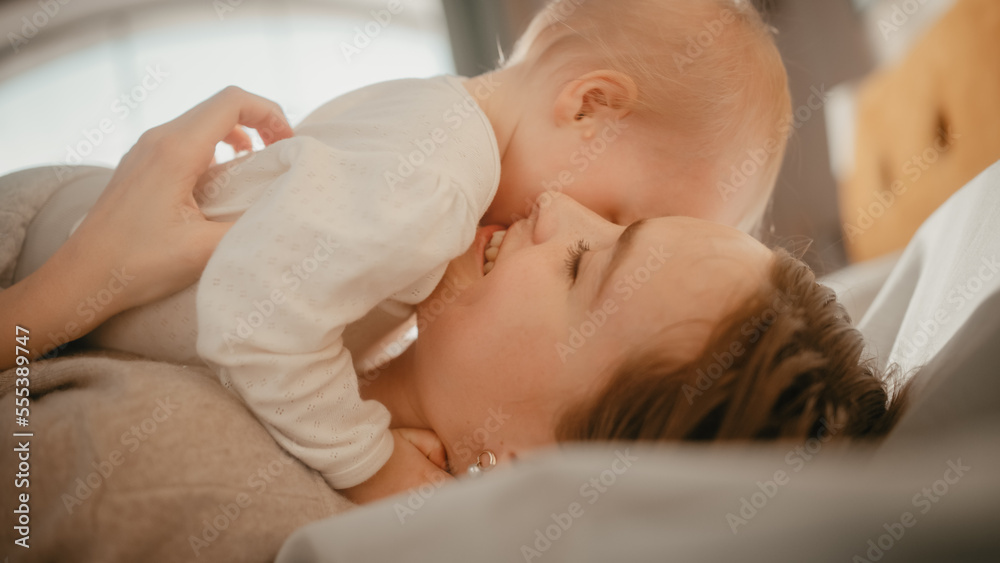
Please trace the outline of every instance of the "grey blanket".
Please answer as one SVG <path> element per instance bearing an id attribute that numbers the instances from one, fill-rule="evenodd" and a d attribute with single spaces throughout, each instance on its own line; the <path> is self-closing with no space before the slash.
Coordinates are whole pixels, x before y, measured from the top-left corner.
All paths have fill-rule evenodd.
<path id="1" fill-rule="evenodd" d="M 353 505 L 326 485 L 322 477 L 285 453 L 235 396 L 226 392 L 207 368 L 171 364 L 110 352 L 89 351 L 31 363 L 29 426 L 15 426 L 14 369 L 0 373 L 0 407 L 6 415 L 0 418 L 5 477 L 0 480 L 0 497 L 5 508 L 0 522 L 0 552 L 11 561 L 272 561 L 285 538 L 301 525 L 350 509 Z M 28 227 L 47 199 L 62 186 L 72 190 L 73 182 L 95 171 L 87 167 L 60 179 L 53 168 L 38 168 L 0 177 L 0 288 L 10 287 Z M 19 455 L 26 460 L 22 480 L 13 479 Z M 31 546 L 28 550 L 14 543 L 19 539 Z M 1 345 L 14 346 L 13 334 Z M 20 503 L 20 494 L 28 494 L 27 502 Z"/>

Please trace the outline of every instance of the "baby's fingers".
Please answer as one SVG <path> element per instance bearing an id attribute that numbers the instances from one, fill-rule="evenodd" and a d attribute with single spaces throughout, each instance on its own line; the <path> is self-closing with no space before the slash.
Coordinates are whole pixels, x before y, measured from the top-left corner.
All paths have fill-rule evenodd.
<path id="1" fill-rule="evenodd" d="M 443 444 L 435 433 L 431 431 L 419 429 L 404 428 L 394 430 L 399 436 L 411 443 L 429 460 L 444 471 L 447 471 L 448 467 L 447 455 Z"/>
<path id="2" fill-rule="evenodd" d="M 252 142 L 246 131 L 240 126 L 236 126 L 226 136 L 223 140 L 223 142 L 229 145 L 238 153 L 245 150 L 250 151 L 252 148 Z"/>

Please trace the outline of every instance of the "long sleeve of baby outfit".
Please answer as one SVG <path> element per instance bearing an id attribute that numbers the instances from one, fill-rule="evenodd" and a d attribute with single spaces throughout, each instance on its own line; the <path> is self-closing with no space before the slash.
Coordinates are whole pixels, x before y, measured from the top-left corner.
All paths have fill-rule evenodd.
<path id="1" fill-rule="evenodd" d="M 440 280 L 447 263 L 470 247 L 479 220 L 491 201 L 499 181 L 499 157 L 491 124 L 453 76 L 424 80 L 402 80 L 372 86 L 346 95 L 319 109 L 298 128 L 296 137 L 275 144 L 246 165 L 246 177 L 232 176 L 233 184 L 253 178 L 261 193 L 223 238 L 207 265 L 197 291 L 198 353 L 242 399 L 283 447 L 321 473 L 334 488 L 347 488 L 368 480 L 389 458 L 393 448 L 388 409 L 375 401 L 361 401 L 350 351 L 343 346 L 343 329 L 378 305 L 393 301 L 413 305 L 426 298 Z"/>

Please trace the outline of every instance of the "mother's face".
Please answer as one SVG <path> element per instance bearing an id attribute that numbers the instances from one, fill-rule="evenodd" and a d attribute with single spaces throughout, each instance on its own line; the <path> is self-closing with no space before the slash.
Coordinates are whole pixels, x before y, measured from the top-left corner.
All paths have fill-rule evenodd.
<path id="1" fill-rule="evenodd" d="M 453 467 L 465 467 L 483 449 L 492 449 L 502 459 L 553 442 L 555 426 L 562 410 L 598 390 L 621 360 L 637 347 L 657 342 L 679 359 L 694 357 L 717 321 L 766 280 L 772 252 L 736 229 L 700 220 L 676 217 L 648 220 L 623 228 L 600 218 L 567 196 L 544 193 L 531 216 L 509 227 L 491 273 L 483 274 L 483 248 L 493 229 L 483 228 L 471 250 L 451 263 L 440 289 L 421 307 L 420 332 L 415 350 L 417 389 L 430 424 L 445 444 Z"/>

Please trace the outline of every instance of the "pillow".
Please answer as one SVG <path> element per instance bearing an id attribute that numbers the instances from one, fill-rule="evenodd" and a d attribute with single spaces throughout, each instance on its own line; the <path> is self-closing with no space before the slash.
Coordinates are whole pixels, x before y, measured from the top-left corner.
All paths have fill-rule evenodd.
<path id="1" fill-rule="evenodd" d="M 886 282 L 858 326 L 866 338 L 870 354 L 876 357 L 881 369 L 893 363 L 907 376 L 932 359 L 948 344 L 976 311 L 1000 290 L 1000 164 L 996 163 L 953 196 L 922 225 L 900 258 Z"/>

